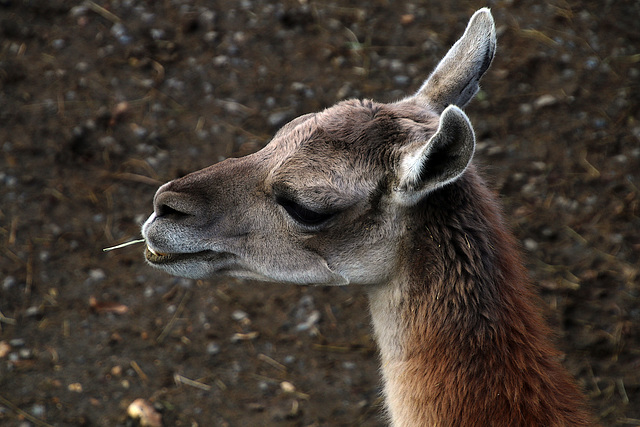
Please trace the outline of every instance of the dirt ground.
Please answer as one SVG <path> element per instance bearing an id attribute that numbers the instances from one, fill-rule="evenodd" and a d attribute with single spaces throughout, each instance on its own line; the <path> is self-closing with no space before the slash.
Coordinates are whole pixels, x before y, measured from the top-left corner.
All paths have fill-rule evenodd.
<path id="1" fill-rule="evenodd" d="M 420 2 L 400 1 L 120 0 L 90 2 L 54 0 L 0 0 L 0 424 L 4 426 L 133 426 L 125 411 L 133 400 L 143 397 L 160 411 L 165 426 L 294 426 L 383 425 L 377 355 L 363 289 L 294 287 L 228 280 L 197 281 L 178 279 L 153 270 L 144 263 L 140 245 L 103 253 L 102 248 L 139 237 L 140 224 L 152 210 L 152 196 L 161 183 L 230 157 L 258 150 L 283 123 L 301 114 L 324 108 L 343 98 L 364 97 L 388 102 L 414 92 L 462 31 L 474 9 L 491 6 L 498 28 L 498 53 L 476 100 L 467 109 L 480 140 L 476 160 L 502 197 L 510 225 L 520 241 L 558 345 L 603 425 L 640 425 L 640 30 L 638 1 L 487 1 Z"/>

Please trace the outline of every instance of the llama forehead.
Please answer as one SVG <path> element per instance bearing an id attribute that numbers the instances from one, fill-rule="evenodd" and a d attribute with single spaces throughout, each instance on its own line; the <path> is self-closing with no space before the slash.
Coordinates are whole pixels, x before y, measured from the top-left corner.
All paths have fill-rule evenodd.
<path id="1" fill-rule="evenodd" d="M 404 147 L 418 141 L 423 141 L 437 129 L 437 116 L 411 103 L 381 104 L 371 101 L 349 100 L 340 103 L 322 112 L 296 119 L 279 132 L 270 145 L 278 154 L 270 175 L 270 182 L 285 182 L 293 187 L 335 190 L 354 196 L 367 194 L 376 188 L 380 180 L 396 169 L 399 155 Z"/>
<path id="2" fill-rule="evenodd" d="M 437 118 L 427 110 L 412 103 L 383 104 L 368 100 L 348 100 L 339 103 L 317 115 L 314 122 L 329 137 L 335 142 L 344 146 L 352 155 L 357 154 L 373 159 L 381 157 L 397 148 L 409 143 L 430 130 L 435 131 L 437 127 Z"/>

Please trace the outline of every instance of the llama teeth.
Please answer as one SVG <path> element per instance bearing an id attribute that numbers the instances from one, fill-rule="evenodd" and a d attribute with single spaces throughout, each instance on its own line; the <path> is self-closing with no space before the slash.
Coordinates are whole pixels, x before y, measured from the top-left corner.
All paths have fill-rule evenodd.
<path id="1" fill-rule="evenodd" d="M 154 249 L 149 246 L 147 246 L 147 248 L 154 256 L 163 257 L 169 255 L 167 254 L 155 251 Z"/>

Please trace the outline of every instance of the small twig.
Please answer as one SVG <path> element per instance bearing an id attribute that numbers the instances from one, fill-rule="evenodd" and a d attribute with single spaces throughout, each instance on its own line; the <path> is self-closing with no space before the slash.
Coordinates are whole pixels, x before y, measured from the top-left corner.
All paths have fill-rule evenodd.
<path id="1" fill-rule="evenodd" d="M 156 342 L 161 343 L 166 337 L 171 330 L 173 326 L 176 322 L 178 317 L 183 311 L 188 298 L 190 294 L 187 290 L 181 300 L 173 316 L 157 338 L 156 337 Z"/>
<path id="2" fill-rule="evenodd" d="M 5 323 L 10 325 L 14 325 L 16 324 L 16 320 L 15 319 L 6 317 L 0 310 L 0 323 Z"/>
<path id="3" fill-rule="evenodd" d="M 331 328 L 335 329 L 337 326 L 338 322 L 336 318 L 330 305 L 328 302 L 325 306 L 325 310 L 326 314 L 329 319 L 331 327 Z"/>
<path id="4" fill-rule="evenodd" d="M 105 252 L 117 249 L 131 245 L 141 243 L 146 241 L 143 239 L 137 239 L 139 240 L 135 240 L 123 243 L 115 246 L 104 248 L 103 249 Z"/>
<path id="5" fill-rule="evenodd" d="M 23 265 L 24 261 L 14 253 L 12 251 L 5 247 L 2 248 L 2 249 L 5 255 L 9 258 L 11 258 L 14 263 L 18 265 Z"/>
<path id="6" fill-rule="evenodd" d="M 284 372 L 286 372 L 286 366 L 278 362 L 274 359 L 264 354 L 261 353 L 256 357 L 260 360 L 268 364 L 278 370 Z"/>
<path id="7" fill-rule="evenodd" d="M 259 337 L 259 332 L 257 331 L 250 331 L 252 332 L 242 333 L 235 333 L 231 338 L 231 342 L 250 341 L 255 339 Z"/>
<path id="8" fill-rule="evenodd" d="M 164 79 L 165 74 L 165 70 L 163 66 L 158 62 L 152 59 L 151 63 L 152 67 L 156 72 L 157 74 L 155 80 L 158 82 L 162 82 Z"/>
<path id="9" fill-rule="evenodd" d="M 121 23 L 123 20 L 111 12 L 100 6 L 92 1 L 86 1 L 85 3 L 88 8 L 100 15 L 104 18 L 114 23 Z"/>
<path id="10" fill-rule="evenodd" d="M 154 95 L 158 95 L 166 100 L 171 104 L 173 109 L 179 112 L 185 111 L 186 109 L 183 105 L 170 96 L 159 90 L 154 88 L 153 88 L 149 91 L 149 95 L 145 98 L 151 97 Z"/>
<path id="11" fill-rule="evenodd" d="M 36 425 L 42 427 L 53 427 L 53 426 L 39 419 L 24 411 L 12 403 L 12 402 L 0 395 L 0 403 L 1 403 L 9 408 L 20 416 L 25 418 Z"/>
<path id="12" fill-rule="evenodd" d="M 520 32 L 523 35 L 527 37 L 541 42 L 547 45 L 547 46 L 554 47 L 559 44 L 554 40 L 542 32 L 538 30 L 532 29 L 521 29 Z"/>
<path id="13" fill-rule="evenodd" d="M 584 245 L 588 245 L 588 240 L 575 230 L 569 226 L 565 224 L 564 228 L 573 239 Z"/>
<path id="14" fill-rule="evenodd" d="M 211 386 L 198 381 L 193 380 L 178 374 L 174 374 L 174 381 L 178 384 L 183 384 L 188 385 L 201 390 L 207 391 L 211 390 Z"/>
<path id="15" fill-rule="evenodd" d="M 224 107 L 233 109 L 234 111 L 238 111 L 248 115 L 256 113 L 255 109 L 252 108 L 238 102 L 226 100 L 219 99 L 214 101 L 219 105 Z"/>
<path id="16" fill-rule="evenodd" d="M 632 181 L 630 176 L 627 176 L 626 180 L 633 188 L 636 192 L 640 192 L 640 190 Z"/>
<path id="17" fill-rule="evenodd" d="M 132 360 L 130 363 L 130 365 L 138 375 L 143 382 L 148 382 L 148 377 L 141 368 L 136 362 Z"/>
<path id="18" fill-rule="evenodd" d="M 7 242 L 8 246 L 11 246 L 15 244 L 18 225 L 18 217 L 16 216 L 12 218 L 12 220 L 10 226 L 9 236 Z"/>
<path id="19" fill-rule="evenodd" d="M 598 178 L 601 176 L 601 172 L 587 160 L 586 153 L 582 153 L 584 154 L 580 157 L 580 162 L 581 164 L 586 170 L 588 174 L 591 178 Z"/>
<path id="20" fill-rule="evenodd" d="M 640 426 L 640 419 L 626 418 L 619 418 L 617 421 L 617 423 L 622 424 L 626 424 L 631 425 Z"/>
<path id="21" fill-rule="evenodd" d="M 628 404 L 629 402 L 629 398 L 626 392 L 625 386 L 622 378 L 618 378 L 616 381 L 616 385 L 618 386 L 618 390 L 621 396 L 624 404 Z"/>
<path id="22" fill-rule="evenodd" d="M 353 350 L 351 347 L 345 346 L 333 345 L 313 344 L 312 347 L 316 350 L 325 351 L 335 353 L 345 353 L 350 352 Z"/>
<path id="23" fill-rule="evenodd" d="M 202 130 L 204 126 L 205 122 L 205 121 L 204 117 L 200 116 L 197 121 L 195 129 L 195 132 L 198 132 Z"/>
<path id="24" fill-rule="evenodd" d="M 34 260 L 33 254 L 31 251 L 27 260 L 26 269 L 25 288 L 24 292 L 27 296 L 31 295 L 32 290 L 33 286 L 33 279 L 34 273 L 33 275 L 34 266 L 33 268 Z"/>
<path id="25" fill-rule="evenodd" d="M 146 175 L 142 175 L 146 179 L 158 179 L 158 175 L 155 170 L 148 162 L 149 161 L 138 159 L 132 158 L 127 160 L 122 163 L 122 168 L 126 167 L 141 168 L 147 172 Z M 129 103 L 134 104 L 134 100 Z M 120 176 L 117 174 L 112 176 Z M 123 176 L 126 178 L 127 175 Z M 142 174 L 135 174 L 140 175 Z"/>
<path id="26" fill-rule="evenodd" d="M 148 177 L 143 175 L 131 173 L 128 173 L 118 173 L 110 175 L 112 178 L 123 180 L 136 182 L 140 183 L 147 184 L 154 186 L 159 186 L 162 182 L 153 178 Z"/>

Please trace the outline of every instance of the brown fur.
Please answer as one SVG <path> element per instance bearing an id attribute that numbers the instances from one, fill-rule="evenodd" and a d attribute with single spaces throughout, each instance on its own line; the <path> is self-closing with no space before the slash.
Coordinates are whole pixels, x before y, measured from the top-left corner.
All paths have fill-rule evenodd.
<path id="1" fill-rule="evenodd" d="M 581 394 L 559 361 L 559 355 L 549 343 L 548 332 L 536 306 L 537 302 L 521 263 L 513 237 L 505 228 L 494 197 L 472 167 L 458 181 L 430 195 L 416 210 L 417 223 L 403 249 L 409 262 L 405 266 L 409 281 L 402 284 L 404 297 L 398 309 L 408 331 L 396 382 L 400 386 L 392 391 L 402 396 L 402 425 L 475 426 L 582 426 L 591 424 Z"/>

